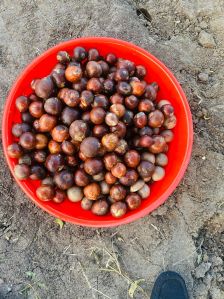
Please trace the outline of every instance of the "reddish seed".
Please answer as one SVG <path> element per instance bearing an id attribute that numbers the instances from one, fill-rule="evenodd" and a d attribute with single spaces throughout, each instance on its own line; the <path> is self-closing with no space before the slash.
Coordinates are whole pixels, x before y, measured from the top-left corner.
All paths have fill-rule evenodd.
<path id="1" fill-rule="evenodd" d="M 102 124 L 104 121 L 106 114 L 106 113 L 103 108 L 100 107 L 97 107 L 93 108 L 90 112 L 90 118 L 91 122 L 97 125 Z"/>
<path id="2" fill-rule="evenodd" d="M 43 114 L 44 113 L 43 104 L 41 101 L 35 101 L 31 103 L 29 107 L 29 111 L 32 116 L 36 118 L 40 118 Z"/>
<path id="3" fill-rule="evenodd" d="M 21 146 L 25 149 L 30 150 L 35 148 L 36 142 L 36 137 L 33 133 L 29 132 L 25 132 L 27 133 L 23 133 L 20 138 L 19 142 Z"/>
<path id="4" fill-rule="evenodd" d="M 117 125 L 119 120 L 118 119 L 117 115 L 111 112 L 108 112 L 106 115 L 105 119 L 105 123 L 109 126 L 115 126 Z"/>
<path id="5" fill-rule="evenodd" d="M 48 144 L 48 148 L 51 154 L 57 154 L 61 152 L 61 145 L 57 142 L 53 140 L 51 140 Z"/>
<path id="6" fill-rule="evenodd" d="M 51 133 L 53 140 L 55 140 L 57 142 L 62 142 L 67 139 L 69 138 L 69 132 L 67 127 L 63 125 L 59 125 L 55 127 L 54 128 Z"/>
<path id="7" fill-rule="evenodd" d="M 113 133 L 109 133 L 109 134 L 104 135 L 101 142 L 102 142 L 102 145 L 109 151 L 113 151 L 116 147 L 118 143 L 119 140 L 117 135 Z"/>
<path id="8" fill-rule="evenodd" d="M 43 114 L 39 120 L 39 131 L 44 132 L 50 132 L 56 125 L 57 121 L 56 117 L 48 114 Z"/>
<path id="9" fill-rule="evenodd" d="M 153 144 L 153 140 L 152 137 L 145 135 L 146 136 L 141 136 L 139 140 L 139 146 L 142 147 L 148 148 Z"/>
<path id="10" fill-rule="evenodd" d="M 153 143 L 149 148 L 150 152 L 156 154 L 156 153 L 160 153 L 163 152 L 166 145 L 165 139 L 162 136 L 158 135 L 159 136 L 155 136 L 151 137 L 153 138 Z"/>
<path id="11" fill-rule="evenodd" d="M 124 199 L 126 195 L 126 191 L 125 187 L 119 184 L 112 186 L 110 190 L 110 194 L 111 198 L 115 200 L 115 201 L 119 201 Z"/>
<path id="12" fill-rule="evenodd" d="M 87 198 L 91 200 L 97 200 L 98 196 L 99 197 L 101 189 L 100 188 L 99 184 L 95 183 L 92 183 L 84 187 L 83 191 L 86 198 Z"/>
<path id="13" fill-rule="evenodd" d="M 116 164 L 111 170 L 112 175 L 118 178 L 120 178 L 124 176 L 125 176 L 127 170 L 125 165 L 124 164 L 119 162 L 119 163 Z"/>
<path id="14" fill-rule="evenodd" d="M 68 81 L 74 83 L 78 82 L 81 79 L 82 75 L 82 71 L 80 67 L 79 66 L 71 65 L 67 67 L 65 71 L 65 76 Z"/>
<path id="15" fill-rule="evenodd" d="M 72 155 L 76 152 L 76 148 L 74 144 L 69 141 L 65 140 L 64 140 L 61 145 L 61 148 L 63 152 L 67 155 Z"/>
<path id="16" fill-rule="evenodd" d="M 13 143 L 7 147 L 7 152 L 9 156 L 9 157 L 14 158 L 20 158 L 22 156 L 23 152 L 22 147 L 17 143 Z"/>
<path id="17" fill-rule="evenodd" d="M 119 160 L 118 156 L 114 153 L 107 153 L 104 157 L 103 159 L 104 163 L 106 169 L 110 171 L 119 161 Z"/>
<path id="18" fill-rule="evenodd" d="M 95 157 L 98 153 L 100 146 L 100 144 L 97 138 L 93 137 L 86 137 L 82 142 L 80 146 L 80 151 L 87 157 Z"/>
<path id="19" fill-rule="evenodd" d="M 108 55 L 107 53 L 106 60 L 110 65 L 114 65 L 116 63 L 117 59 L 117 58 L 114 54 L 110 53 Z"/>
<path id="20" fill-rule="evenodd" d="M 84 163 L 84 169 L 87 174 L 92 175 L 92 176 L 97 174 L 103 171 L 103 163 L 101 159 L 94 158 L 91 158 L 87 159 Z"/>
<path id="21" fill-rule="evenodd" d="M 112 104 L 110 107 L 110 111 L 113 113 L 119 118 L 123 117 L 125 113 L 125 106 L 121 104 Z"/>
<path id="22" fill-rule="evenodd" d="M 123 104 L 124 100 L 123 96 L 117 93 L 113 94 L 110 98 L 110 102 L 113 104 Z"/>
<path id="23" fill-rule="evenodd" d="M 107 126 L 105 125 L 95 125 L 93 128 L 93 135 L 98 138 L 102 138 L 107 132 L 108 134 L 108 130 L 109 131 Z"/>
<path id="24" fill-rule="evenodd" d="M 21 96 L 17 98 L 15 102 L 16 107 L 20 112 L 24 112 L 28 110 L 29 104 L 29 100 L 28 98 L 24 96 Z"/>
<path id="25" fill-rule="evenodd" d="M 138 173 L 133 169 L 134 170 L 130 169 L 132 170 L 127 170 L 126 174 L 124 175 L 126 176 L 124 176 L 119 179 L 120 183 L 124 185 L 125 186 L 132 186 L 138 179 Z"/>
<path id="26" fill-rule="evenodd" d="M 36 134 L 36 146 L 35 144 L 36 149 L 43 149 L 47 147 L 48 143 L 48 139 L 46 135 L 42 134 Z"/>
<path id="27" fill-rule="evenodd" d="M 149 126 L 151 126 L 153 128 L 158 128 L 162 126 L 164 122 L 164 116 L 162 112 L 158 110 L 154 110 L 156 111 L 151 112 L 148 117 L 148 122 Z"/>
<path id="28" fill-rule="evenodd" d="M 58 98 L 62 100 L 67 106 L 72 107 L 72 108 L 77 107 L 80 102 L 80 97 L 79 93 L 75 90 L 67 88 L 61 88 L 58 94 Z M 50 114 L 53 114 L 51 111 Z"/>
<path id="29" fill-rule="evenodd" d="M 148 112 L 146 113 L 150 112 L 155 109 L 154 106 L 153 102 L 151 100 L 147 99 L 144 99 L 140 101 L 138 106 L 138 110 L 141 112 Z"/>
<path id="30" fill-rule="evenodd" d="M 130 84 L 132 88 L 132 91 L 133 95 L 137 96 L 141 96 L 143 95 L 145 91 L 146 85 L 145 81 L 139 81 L 141 82 L 134 81 L 133 80 Z"/>
<path id="31" fill-rule="evenodd" d="M 127 207 L 125 203 L 123 202 L 116 202 L 112 204 L 110 208 L 110 211 L 113 217 L 114 216 L 115 218 L 119 218 L 125 215 L 127 211 Z"/>
<path id="32" fill-rule="evenodd" d="M 174 137 L 174 135 L 172 131 L 170 130 L 165 130 L 161 132 L 161 137 L 162 135 L 167 143 L 168 143 L 172 141 Z"/>
<path id="33" fill-rule="evenodd" d="M 124 157 L 124 160 L 127 166 L 132 168 L 136 168 L 140 161 L 140 157 L 139 153 L 135 150 L 130 150 L 128 151 L 127 151 Z"/>
<path id="34" fill-rule="evenodd" d="M 139 102 L 138 98 L 134 95 L 131 95 L 125 98 L 125 106 L 129 109 L 133 110 L 137 107 Z"/>
<path id="35" fill-rule="evenodd" d="M 102 84 L 98 78 L 91 78 L 87 83 L 87 90 L 91 91 L 95 93 L 100 93 L 102 90 Z"/>
<path id="36" fill-rule="evenodd" d="M 59 189 L 55 191 L 55 194 L 53 198 L 52 199 L 53 202 L 57 203 L 61 203 L 65 200 L 67 196 L 66 197 L 66 192 Z"/>
<path id="37" fill-rule="evenodd" d="M 49 201 L 54 198 L 55 193 L 54 188 L 51 186 L 47 185 L 43 185 L 39 187 L 36 190 L 36 194 L 39 199 L 43 201 Z"/>
<path id="38" fill-rule="evenodd" d="M 113 133 L 114 133 L 120 138 L 124 138 L 126 134 L 127 129 L 124 123 L 120 121 L 119 121 L 117 125 L 112 127 L 110 127 L 110 131 Z"/>
<path id="39" fill-rule="evenodd" d="M 134 117 L 134 122 L 136 127 L 138 128 L 142 128 L 146 126 L 147 122 L 147 117 L 145 113 L 144 112 L 141 112 L 137 113 Z"/>
<path id="40" fill-rule="evenodd" d="M 141 198 L 138 194 L 134 193 L 131 193 L 126 197 L 125 202 L 126 202 L 128 207 L 130 210 L 134 210 L 138 208 L 140 206 L 141 202 Z"/>
<path id="41" fill-rule="evenodd" d="M 118 179 L 114 176 L 113 176 L 111 172 L 107 172 L 105 175 L 105 179 L 106 183 L 110 185 L 114 184 L 117 180 Z"/>
<path id="42" fill-rule="evenodd" d="M 74 180 L 76 185 L 80 187 L 83 187 L 89 184 L 90 180 L 89 177 L 84 170 L 80 169 L 76 171 L 74 175 Z"/>

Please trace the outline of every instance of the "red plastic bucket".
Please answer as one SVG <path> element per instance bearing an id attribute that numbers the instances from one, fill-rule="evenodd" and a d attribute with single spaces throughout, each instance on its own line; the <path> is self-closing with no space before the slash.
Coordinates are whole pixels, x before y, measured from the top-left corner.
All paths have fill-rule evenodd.
<path id="1" fill-rule="evenodd" d="M 35 191 L 40 182 L 30 180 L 20 181 L 15 178 L 17 183 L 31 200 L 41 208 L 49 213 L 66 221 L 84 226 L 101 227 L 110 227 L 128 223 L 140 218 L 148 214 L 162 204 L 175 189 L 183 176 L 189 162 L 192 148 L 193 137 L 192 120 L 190 109 L 187 100 L 181 87 L 176 79 L 166 66 L 156 58 L 145 50 L 135 45 L 125 41 L 106 37 L 87 37 L 67 41 L 59 44 L 45 52 L 30 63 L 22 72 L 15 82 L 8 96 L 5 106 L 2 127 L 2 137 L 5 156 L 10 169 L 13 175 L 13 169 L 17 161 L 9 157 L 6 150 L 8 145 L 12 143 L 14 139 L 11 133 L 11 129 L 13 124 L 20 121 L 20 115 L 15 106 L 15 99 L 21 95 L 27 95 L 31 93 L 30 84 L 33 79 L 42 77 L 48 75 L 53 67 L 56 63 L 56 53 L 61 50 L 65 50 L 72 54 L 74 47 L 78 46 L 82 46 L 88 49 L 93 47 L 99 49 L 101 56 L 111 52 L 120 57 L 132 60 L 137 64 L 141 64 L 145 66 L 147 70 L 146 82 L 157 81 L 160 87 L 158 95 L 158 99 L 168 99 L 174 107 L 177 118 L 177 125 L 174 130 L 174 139 L 170 144 L 168 155 L 169 162 L 165 169 L 167 174 L 162 181 L 156 182 L 151 186 L 151 193 L 148 199 L 143 200 L 141 205 L 137 210 L 129 211 L 126 215 L 119 219 L 115 219 L 111 215 L 103 216 L 98 216 L 94 215 L 89 211 L 85 211 L 81 208 L 80 203 L 73 203 L 66 201 L 61 204 L 57 204 L 53 202 L 42 202 L 36 196 Z"/>

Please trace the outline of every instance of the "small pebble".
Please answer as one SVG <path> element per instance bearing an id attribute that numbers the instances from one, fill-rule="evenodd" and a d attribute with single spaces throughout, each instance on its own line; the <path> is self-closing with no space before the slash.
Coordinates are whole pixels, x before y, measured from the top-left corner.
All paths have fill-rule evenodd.
<path id="1" fill-rule="evenodd" d="M 201 46 L 205 48 L 214 48 L 216 46 L 213 36 L 207 32 L 203 30 L 199 33 L 198 41 Z"/>
<path id="2" fill-rule="evenodd" d="M 205 83 L 208 82 L 209 78 L 209 75 L 206 73 L 201 72 L 201 73 L 198 74 L 198 78 L 201 82 Z"/>

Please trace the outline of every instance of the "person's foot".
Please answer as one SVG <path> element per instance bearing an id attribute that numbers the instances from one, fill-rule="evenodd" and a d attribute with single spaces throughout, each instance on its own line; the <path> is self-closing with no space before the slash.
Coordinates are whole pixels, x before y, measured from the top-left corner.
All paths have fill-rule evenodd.
<path id="1" fill-rule="evenodd" d="M 189 299 L 189 298 L 185 282 L 184 280 L 178 273 L 170 271 L 168 271 L 160 274 L 156 280 L 156 281 L 153 288 L 151 296 L 151 299 Z"/>

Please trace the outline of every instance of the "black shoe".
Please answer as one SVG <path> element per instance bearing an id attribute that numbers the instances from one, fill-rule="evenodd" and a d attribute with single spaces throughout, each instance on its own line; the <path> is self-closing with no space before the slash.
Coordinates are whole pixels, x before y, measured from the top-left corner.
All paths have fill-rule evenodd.
<path id="1" fill-rule="evenodd" d="M 172 271 L 168 271 L 160 274 L 155 283 L 152 291 L 151 298 L 152 299 L 189 299 L 188 293 L 187 290 L 184 279 L 177 273 Z"/>

